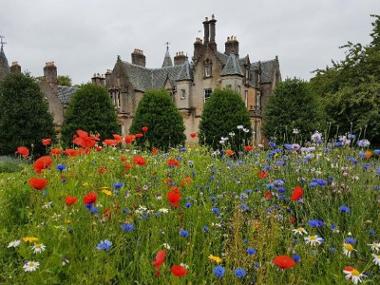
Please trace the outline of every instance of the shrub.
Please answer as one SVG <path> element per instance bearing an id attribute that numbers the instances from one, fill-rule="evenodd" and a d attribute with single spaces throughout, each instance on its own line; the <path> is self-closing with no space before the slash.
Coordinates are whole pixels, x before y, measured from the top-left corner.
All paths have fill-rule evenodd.
<path id="1" fill-rule="evenodd" d="M 281 141 L 284 137 L 288 142 L 286 136 L 292 133 L 295 128 L 299 131 L 299 136 L 304 139 L 309 138 L 311 133 L 320 128 L 322 114 L 320 104 L 318 98 L 312 93 L 308 83 L 298 79 L 287 79 L 282 83 L 281 81 L 274 91 L 274 95 L 270 97 L 264 113 L 263 128 L 264 133 L 268 138 L 275 137 Z"/>
<path id="2" fill-rule="evenodd" d="M 71 100 L 65 115 L 64 123 L 62 129 L 62 140 L 65 145 L 69 145 L 76 130 L 79 129 L 94 133 L 99 133 L 102 138 L 111 137 L 113 133 L 117 133 L 120 131 L 117 123 L 117 119 L 115 110 L 111 100 L 105 88 L 91 84 L 87 84 L 80 87 Z"/>
<path id="3" fill-rule="evenodd" d="M 52 116 L 48 111 L 48 104 L 44 98 L 42 93 L 37 83 L 29 76 L 22 74 L 10 74 L 0 83 L 0 155 L 14 154 L 18 146 L 24 145 L 29 147 L 33 145 L 32 151 L 36 154 L 40 154 L 44 153 L 45 149 L 41 142 L 42 139 L 47 137 L 54 138 L 54 129 Z"/>
<path id="4" fill-rule="evenodd" d="M 139 144 L 146 144 L 150 148 L 155 147 L 166 150 L 170 147 L 174 147 L 183 144 L 186 138 L 184 134 L 185 126 L 184 128 L 183 120 L 167 91 L 163 90 L 149 90 L 144 95 L 138 106 L 137 110 L 130 129 L 130 133 L 141 133 L 144 126 L 149 128 L 144 137 L 138 140 Z"/>
<path id="5" fill-rule="evenodd" d="M 216 89 L 205 103 L 200 124 L 200 132 L 199 136 L 201 144 L 205 144 L 210 146 L 215 149 L 221 146 L 220 143 L 221 137 L 227 137 L 230 132 L 235 132 L 234 136 L 229 138 L 230 147 L 234 150 L 241 150 L 243 144 L 247 144 L 251 137 L 251 124 L 249 114 L 239 94 L 229 89 L 220 90 Z M 243 126 L 248 132 L 237 129 L 237 126 Z"/>

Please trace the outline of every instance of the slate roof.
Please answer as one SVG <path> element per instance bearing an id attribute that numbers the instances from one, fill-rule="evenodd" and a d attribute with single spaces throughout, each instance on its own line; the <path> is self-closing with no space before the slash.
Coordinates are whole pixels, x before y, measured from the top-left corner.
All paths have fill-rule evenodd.
<path id="1" fill-rule="evenodd" d="M 60 101 L 63 105 L 67 105 L 69 102 L 74 93 L 78 90 L 78 87 L 76 86 L 70 86 L 72 87 L 67 86 L 63 86 L 59 85 L 58 88 L 58 93 L 57 95 Z"/>
<path id="2" fill-rule="evenodd" d="M 269 83 L 273 81 L 273 75 L 275 71 L 278 67 L 278 63 L 276 59 L 274 59 L 272 60 L 264 61 L 260 62 L 256 62 L 251 64 L 251 72 L 255 70 L 257 71 L 259 69 L 259 65 L 260 65 L 261 71 L 261 82 L 264 83 Z"/>
<path id="3" fill-rule="evenodd" d="M 164 59 L 162 66 L 162 67 L 166 67 L 173 66 L 172 60 L 169 53 L 169 49 L 167 46 L 167 48 Z"/>
<path id="4" fill-rule="evenodd" d="M 184 64 L 153 69 L 146 68 L 141 66 L 132 64 L 127 62 L 123 62 L 124 70 L 128 79 L 135 89 L 142 91 L 149 89 L 156 88 L 163 88 L 166 81 L 168 78 L 174 86 L 178 80 L 192 79 L 192 74 L 190 70 L 189 63 L 185 62 Z"/>
<path id="5" fill-rule="evenodd" d="M 230 54 L 223 69 L 221 73 L 221 76 L 230 75 L 243 75 L 241 71 L 240 65 L 238 57 L 234 54 Z"/>

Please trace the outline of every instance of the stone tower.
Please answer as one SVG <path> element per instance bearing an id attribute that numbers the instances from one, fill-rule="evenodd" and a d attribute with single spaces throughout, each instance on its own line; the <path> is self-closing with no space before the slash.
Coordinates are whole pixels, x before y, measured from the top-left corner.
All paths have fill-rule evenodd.
<path id="1" fill-rule="evenodd" d="M 0 42 L 1 46 L 0 51 L 0 80 L 4 79 L 4 77 L 8 74 L 10 70 L 7 58 L 6 58 L 3 47 L 5 43 L 3 40 L 4 37 L 2 36 L 0 36 Z"/>

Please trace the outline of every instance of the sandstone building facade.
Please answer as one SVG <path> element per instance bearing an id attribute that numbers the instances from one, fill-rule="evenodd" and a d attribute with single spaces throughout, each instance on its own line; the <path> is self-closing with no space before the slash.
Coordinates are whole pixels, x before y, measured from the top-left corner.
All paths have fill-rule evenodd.
<path id="1" fill-rule="evenodd" d="M 273 60 L 251 62 L 249 55 L 243 56 L 239 55 L 239 41 L 233 36 L 227 38 L 223 52 L 219 51 L 216 41 L 216 21 L 214 14 L 210 19 L 206 18 L 203 23 L 204 31 L 203 39 L 195 38 L 193 55 L 191 59 L 183 52 L 177 52 L 172 62 L 168 47 L 161 68 L 146 68 L 146 58 L 142 50 L 136 49 L 131 53 L 131 62 L 124 61 L 119 55 L 112 70 L 108 70 L 104 76 L 97 74 L 92 78 L 92 82 L 106 87 L 114 103 L 123 134 L 127 133 L 130 127 L 137 107 L 146 90 L 153 88 L 164 88 L 169 91 L 184 120 L 186 136 L 193 132 L 198 132 L 199 123 L 205 101 L 211 96 L 213 90 L 217 88 L 231 88 L 239 93 L 250 113 L 254 139 L 255 144 L 262 143 L 263 137 L 261 133 L 262 111 L 275 86 L 281 79 L 281 75 L 277 55 Z"/>

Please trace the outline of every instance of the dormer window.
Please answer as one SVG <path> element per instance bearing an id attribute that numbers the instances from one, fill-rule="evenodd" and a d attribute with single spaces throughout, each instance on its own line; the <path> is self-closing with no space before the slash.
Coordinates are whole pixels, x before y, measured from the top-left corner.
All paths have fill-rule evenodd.
<path id="1" fill-rule="evenodd" d="M 212 75 L 212 63 L 208 58 L 204 63 L 204 77 L 207 78 L 211 77 Z"/>

